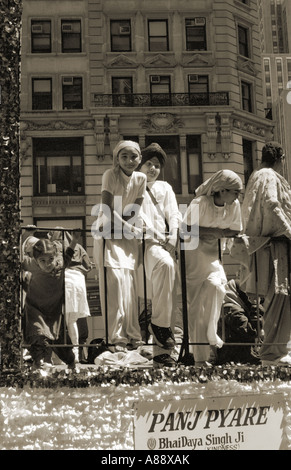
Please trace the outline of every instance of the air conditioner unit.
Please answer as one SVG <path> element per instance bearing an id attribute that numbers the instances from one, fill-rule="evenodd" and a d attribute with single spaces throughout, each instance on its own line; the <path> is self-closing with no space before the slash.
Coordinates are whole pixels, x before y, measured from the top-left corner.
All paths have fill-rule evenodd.
<path id="1" fill-rule="evenodd" d="M 190 74 L 188 77 L 189 83 L 197 83 L 199 78 L 198 79 L 198 75 L 196 74 Z"/>
<path id="2" fill-rule="evenodd" d="M 119 30 L 119 34 L 122 35 L 129 35 L 130 33 L 130 26 L 120 26 Z"/>
<path id="3" fill-rule="evenodd" d="M 42 33 L 43 31 L 43 26 L 40 24 L 35 24 L 31 26 L 31 29 L 32 33 Z"/>
<path id="4" fill-rule="evenodd" d="M 73 25 L 70 23 L 63 23 L 62 26 L 62 32 L 72 32 L 73 30 Z"/>
<path id="5" fill-rule="evenodd" d="M 205 25 L 205 18 L 201 17 L 197 17 L 196 19 L 195 17 L 195 24 L 196 26 L 200 26 Z"/>
<path id="6" fill-rule="evenodd" d="M 73 85 L 74 80 L 73 77 L 63 77 L 62 81 L 63 85 Z"/>
<path id="7" fill-rule="evenodd" d="M 195 19 L 189 19 L 187 20 L 186 21 L 186 26 L 195 26 Z"/>
<path id="8" fill-rule="evenodd" d="M 160 76 L 156 75 L 152 76 L 150 78 L 151 83 L 157 84 L 155 83 L 160 83 Z"/>

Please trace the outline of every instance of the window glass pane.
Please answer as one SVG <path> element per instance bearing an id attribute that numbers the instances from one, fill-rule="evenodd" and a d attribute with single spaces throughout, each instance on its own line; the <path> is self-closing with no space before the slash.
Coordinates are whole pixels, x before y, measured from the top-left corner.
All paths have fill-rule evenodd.
<path id="1" fill-rule="evenodd" d="M 164 21 L 150 21 L 149 24 L 149 32 L 150 36 L 166 36 L 167 34 L 167 23 Z"/>
<path id="2" fill-rule="evenodd" d="M 47 53 L 51 52 L 51 21 L 31 21 L 31 49 L 33 53 Z"/>
<path id="3" fill-rule="evenodd" d="M 112 51 L 116 51 L 114 52 L 121 51 L 129 51 L 130 49 L 130 37 L 128 36 L 116 36 L 112 37 Z"/>
<path id="4" fill-rule="evenodd" d="M 186 42 L 187 42 L 186 46 L 187 50 L 206 50 L 206 31 L 205 26 L 187 26 L 186 29 Z"/>
<path id="5" fill-rule="evenodd" d="M 83 138 L 37 138 L 33 140 L 33 152 L 35 164 L 34 181 L 35 181 L 34 190 L 34 194 L 38 195 L 53 194 L 84 194 L 83 175 Z"/>
<path id="6" fill-rule="evenodd" d="M 52 96 L 51 83 L 51 79 L 32 79 L 32 110 L 48 110 L 52 109 Z"/>
<path id="7" fill-rule="evenodd" d="M 132 93 L 132 81 L 131 77 L 119 78 L 114 78 L 116 77 L 112 78 L 112 92 L 118 94 L 123 94 Z"/>
<path id="8" fill-rule="evenodd" d="M 62 52 L 72 53 L 73 52 L 81 52 L 81 23 L 79 20 L 77 21 L 62 20 L 62 26 L 61 24 L 62 32 Z"/>
<path id="9" fill-rule="evenodd" d="M 47 157 L 47 193 L 66 193 L 70 191 L 70 157 L 62 157 Z"/>
<path id="10" fill-rule="evenodd" d="M 188 190 L 189 194 L 194 194 L 195 189 L 202 183 L 202 167 L 201 144 L 201 135 L 194 136 L 196 135 L 188 135 L 186 139 L 187 153 L 188 178 Z"/>
<path id="11" fill-rule="evenodd" d="M 131 51 L 131 41 L 130 20 L 115 20 L 110 22 L 111 42 L 111 49 L 113 52 L 124 51 Z"/>
<path id="12" fill-rule="evenodd" d="M 155 37 L 157 38 L 150 38 L 150 51 L 164 51 L 168 50 L 167 38 L 159 38 Z"/>
<path id="13" fill-rule="evenodd" d="M 169 93 L 169 84 L 165 83 L 166 84 L 159 83 L 161 84 L 153 84 L 152 87 L 152 93 Z"/>
<path id="14" fill-rule="evenodd" d="M 34 79 L 33 84 L 33 88 L 34 92 L 50 92 L 51 90 L 51 80 L 42 79 L 38 80 L 39 79 Z"/>
<path id="15" fill-rule="evenodd" d="M 82 78 L 75 78 L 74 76 L 73 80 L 73 84 L 63 84 L 63 109 L 82 109 L 83 105 L 82 100 Z"/>
<path id="16" fill-rule="evenodd" d="M 145 145 L 146 146 L 153 142 L 159 143 L 166 153 L 167 155 L 167 164 L 161 171 L 159 179 L 167 182 L 172 185 L 173 189 L 176 194 L 181 194 L 182 190 L 181 179 L 180 156 L 180 149 L 179 136 L 162 136 L 146 136 Z"/>

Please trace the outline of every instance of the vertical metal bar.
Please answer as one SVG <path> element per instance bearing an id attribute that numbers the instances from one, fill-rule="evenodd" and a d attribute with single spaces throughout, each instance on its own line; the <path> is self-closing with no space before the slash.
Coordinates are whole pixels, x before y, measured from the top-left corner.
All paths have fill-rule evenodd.
<path id="1" fill-rule="evenodd" d="M 255 274 L 255 281 L 256 299 L 256 303 L 257 321 L 257 340 L 259 341 L 260 322 L 259 316 L 260 314 L 259 305 L 259 301 L 258 282 L 258 273 L 257 254 L 255 250 L 254 255 Z"/>
<path id="2" fill-rule="evenodd" d="M 145 242 L 144 233 L 143 231 L 142 238 L 142 260 L 143 270 L 144 296 L 144 310 L 145 314 L 146 334 L 146 344 L 148 344 L 148 318 L 147 299 L 147 288 L 146 283 L 147 283 L 146 279 L 146 275 L 144 259 L 145 251 Z"/>
<path id="3" fill-rule="evenodd" d="M 64 317 L 63 320 L 64 329 L 63 333 L 64 337 L 64 343 L 66 346 L 67 342 L 67 337 L 66 333 L 67 329 L 66 314 L 66 299 L 65 280 L 65 265 L 64 267 L 65 261 L 65 241 L 64 243 L 65 235 L 64 237 L 65 233 L 62 229 L 61 234 L 62 232 L 62 241 L 63 261 L 63 300 L 62 304 L 63 308 L 63 313 Z"/>
<path id="4" fill-rule="evenodd" d="M 222 327 L 222 339 L 225 343 L 225 324 L 224 307 L 222 303 L 221 309 Z M 222 256 L 221 243 L 221 239 L 218 239 L 218 256 L 221 263 L 222 263 Z"/>
<path id="5" fill-rule="evenodd" d="M 107 294 L 107 272 L 105 264 L 105 247 L 106 241 L 104 237 L 103 240 L 103 265 L 104 285 L 104 295 L 105 315 L 105 330 L 106 344 L 108 347 L 108 313 Z"/>
<path id="6" fill-rule="evenodd" d="M 189 340 L 188 319 L 187 296 L 186 275 L 185 254 L 185 250 L 181 249 L 181 240 L 180 243 L 180 249 L 181 271 L 181 277 L 182 297 L 182 301 L 183 323 L 183 339 L 179 355 L 179 360 L 181 360 L 184 352 L 185 352 L 185 356 L 189 356 Z"/>

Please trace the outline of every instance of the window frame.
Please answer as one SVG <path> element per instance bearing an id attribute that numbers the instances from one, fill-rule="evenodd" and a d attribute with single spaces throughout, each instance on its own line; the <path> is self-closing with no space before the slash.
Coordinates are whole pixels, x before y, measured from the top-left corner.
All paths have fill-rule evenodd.
<path id="1" fill-rule="evenodd" d="M 129 19 L 110 19 L 110 48 L 111 52 L 119 52 L 117 53 L 124 52 L 131 52 L 132 50 L 132 31 L 131 20 Z M 129 36 L 129 48 L 123 48 L 125 49 L 114 48 L 113 45 L 113 38 L 119 37 L 122 36 Z M 121 23 L 128 23 L 128 25 L 123 24 L 125 27 L 129 26 L 129 33 L 127 34 L 125 33 L 117 35 L 112 33 L 112 29 L 113 25 L 119 23 L 119 27 L 120 29 L 122 27 Z"/>
<path id="2" fill-rule="evenodd" d="M 150 96 L 151 106 L 156 106 L 165 105 L 162 103 L 163 101 L 163 97 L 157 98 L 159 97 L 154 95 L 165 95 L 165 99 L 169 100 L 168 101 L 167 105 L 171 104 L 171 75 L 151 75 L 149 76 L 150 84 Z M 163 79 L 168 79 L 168 83 L 163 84 L 168 86 L 168 91 L 166 92 L 153 92 L 153 86 L 157 85 L 157 83 L 153 83 L 152 81 L 152 77 L 159 77 Z M 159 99 L 161 100 L 161 103 L 158 103 Z"/>
<path id="3" fill-rule="evenodd" d="M 52 23 L 51 19 L 41 19 L 31 18 L 30 21 L 30 27 L 31 49 L 31 53 L 34 54 L 50 54 L 52 51 Z M 34 39 L 38 37 L 45 37 L 49 38 L 49 45 L 47 49 L 43 50 L 42 50 L 38 48 L 34 48 Z M 50 26 L 49 30 L 50 29 L 49 33 L 37 33 L 32 31 L 33 26 L 37 26 L 38 25 L 40 26 L 45 23 L 48 23 Z"/>
<path id="4" fill-rule="evenodd" d="M 253 92 L 253 84 L 245 80 L 241 80 L 241 98 L 242 110 L 253 113 L 254 111 Z M 247 99 L 244 95 L 244 90 L 247 89 L 249 97 Z M 247 110 L 246 108 L 244 104 L 244 103 L 248 103 Z"/>
<path id="5" fill-rule="evenodd" d="M 207 22 L 206 17 L 188 17 L 190 18 L 185 18 L 185 41 L 186 51 L 207 51 Z M 193 28 L 197 30 L 201 29 L 203 34 L 203 41 L 204 47 L 200 48 L 202 47 L 194 48 L 190 47 L 190 43 L 194 41 L 190 41 L 189 36 L 189 31 L 187 31 L 191 28 Z M 204 25 L 194 24 L 196 23 L 196 19 L 204 19 Z M 187 22 L 193 22 L 193 24 L 192 25 L 188 24 L 187 26 Z"/>
<path id="6" fill-rule="evenodd" d="M 52 77 L 32 77 L 31 80 L 31 109 L 34 111 L 40 111 L 47 110 L 45 111 L 53 110 L 53 94 L 52 81 Z M 44 107 L 38 108 L 40 107 L 34 107 L 34 101 L 36 97 L 37 93 L 35 92 L 34 91 L 34 86 L 36 81 L 45 81 L 45 80 L 50 82 L 50 94 L 49 92 L 50 100 L 50 107 Z"/>
<path id="7" fill-rule="evenodd" d="M 189 101 L 191 104 L 191 99 L 194 98 L 194 103 L 195 101 L 195 95 L 201 95 L 201 98 L 205 97 L 206 99 L 205 103 L 209 104 L 209 75 L 207 74 L 188 74 L 188 87 Z M 197 84 L 200 85 L 206 85 L 206 91 L 196 92 L 198 91 L 191 91 L 191 87 L 192 83 L 190 81 L 190 76 L 192 75 L 197 75 L 198 79 Z M 204 79 L 206 79 L 205 83 L 202 81 L 199 84 L 199 80 L 203 80 Z M 194 95 L 193 97 L 191 96 Z"/>
<path id="8" fill-rule="evenodd" d="M 47 138 L 33 138 L 32 142 L 33 154 L 33 194 L 35 197 L 58 196 L 83 196 L 85 192 L 84 165 L 84 137 L 57 137 L 55 138 L 49 137 Z M 57 158 L 60 157 L 70 157 L 69 175 L 70 173 L 69 184 L 70 188 L 68 192 L 59 192 L 61 191 L 52 192 L 48 191 L 48 161 L 47 163 L 48 158 Z M 73 191 L 74 180 L 73 177 L 73 157 L 81 157 L 81 191 Z M 44 167 L 46 168 L 44 179 L 45 177 L 45 189 L 43 192 L 40 186 L 40 179 L 38 173 L 38 167 L 37 162 L 38 158 L 44 158 L 45 163 Z M 58 143 L 60 144 L 60 150 L 55 150 L 53 146 Z M 69 141 L 71 141 L 71 148 L 69 148 Z M 39 151 L 38 146 L 42 149 Z M 50 143 L 52 147 L 48 147 Z M 55 156 L 57 152 L 59 155 Z"/>
<path id="9" fill-rule="evenodd" d="M 188 194 L 194 194 L 195 189 L 203 182 L 203 170 L 202 147 L 202 143 L 201 134 L 187 134 L 186 137 L 186 147 L 187 169 L 187 176 Z M 191 185 L 190 176 L 191 178 L 190 169 L 190 155 L 195 154 L 193 153 L 198 154 L 199 177 L 199 181 L 197 184 L 196 188 L 192 188 Z M 190 147 L 190 141 L 192 137 L 192 139 L 197 138 L 199 138 L 199 145 L 196 147 Z"/>
<path id="10" fill-rule="evenodd" d="M 77 75 L 71 76 L 62 76 L 62 110 L 66 111 L 71 110 L 77 110 L 84 109 L 84 100 L 83 96 L 84 90 L 84 81 L 82 76 Z M 74 82 L 78 80 L 82 81 L 81 82 L 80 87 L 80 101 L 76 101 L 76 103 L 80 102 L 81 106 L 75 107 L 65 107 L 65 98 L 64 87 L 77 87 L 78 85 Z M 64 81 L 70 78 L 74 79 L 73 80 L 73 85 L 65 84 L 64 85 Z M 70 101 L 73 102 L 73 100 Z"/>
<path id="11" fill-rule="evenodd" d="M 157 135 L 147 134 L 145 137 L 145 148 L 152 143 L 155 142 L 159 144 L 167 154 L 167 164 L 162 170 L 158 179 L 169 182 L 173 189 L 176 194 L 182 195 L 182 189 L 183 185 L 182 181 L 181 156 L 181 148 L 180 137 L 178 134 L 170 135 Z M 171 158 L 177 157 L 175 168 L 176 170 L 175 172 L 176 180 L 170 178 L 165 178 L 165 173 L 171 173 Z"/>
<path id="12" fill-rule="evenodd" d="M 61 52 L 64 54 L 68 54 L 81 53 L 82 51 L 82 20 L 80 19 L 70 18 L 72 19 L 66 19 L 62 18 L 60 28 L 61 26 Z M 65 35 L 71 35 L 69 34 L 74 34 L 79 36 L 79 44 L 80 44 L 79 48 L 72 49 L 68 49 L 64 50 L 64 39 Z M 64 32 L 63 30 L 63 26 L 64 24 L 68 24 L 70 23 L 79 24 L 80 26 L 80 32 L 78 33 L 72 33 Z"/>
<path id="13" fill-rule="evenodd" d="M 113 76 L 112 75 L 111 80 L 112 100 L 113 106 L 117 106 L 124 105 L 132 106 L 132 102 L 133 98 L 132 96 L 133 92 L 133 77 L 131 76 Z M 115 93 L 114 90 L 114 81 L 118 81 L 116 80 L 127 80 L 130 86 L 130 92 L 124 93 L 118 92 L 120 93 Z"/>
<path id="14" fill-rule="evenodd" d="M 242 24 L 238 23 L 237 27 L 238 43 L 238 52 L 240 56 L 251 59 L 250 33 L 250 29 L 249 27 Z M 244 33 L 244 35 L 245 41 L 241 41 L 241 38 L 240 31 Z M 244 50 L 241 49 L 243 48 Z"/>
<path id="15" fill-rule="evenodd" d="M 147 25 L 148 39 L 148 51 L 151 52 L 165 52 L 169 51 L 169 32 L 168 19 L 148 19 Z M 166 27 L 166 35 L 160 36 L 156 36 L 150 35 L 150 24 L 155 23 L 159 23 L 158 22 L 162 23 L 161 22 L 165 23 Z M 166 38 L 166 49 L 157 49 L 155 50 L 151 49 L 151 38 Z"/>

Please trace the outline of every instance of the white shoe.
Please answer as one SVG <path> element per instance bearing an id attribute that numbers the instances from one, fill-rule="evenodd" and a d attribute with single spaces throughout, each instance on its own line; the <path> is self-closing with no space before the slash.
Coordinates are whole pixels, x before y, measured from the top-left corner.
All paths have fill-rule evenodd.
<path id="1" fill-rule="evenodd" d="M 265 366 L 269 366 L 267 365 L 274 366 L 291 366 L 291 356 L 287 354 L 287 355 L 284 356 L 274 361 L 262 360 L 262 365 Z"/>

